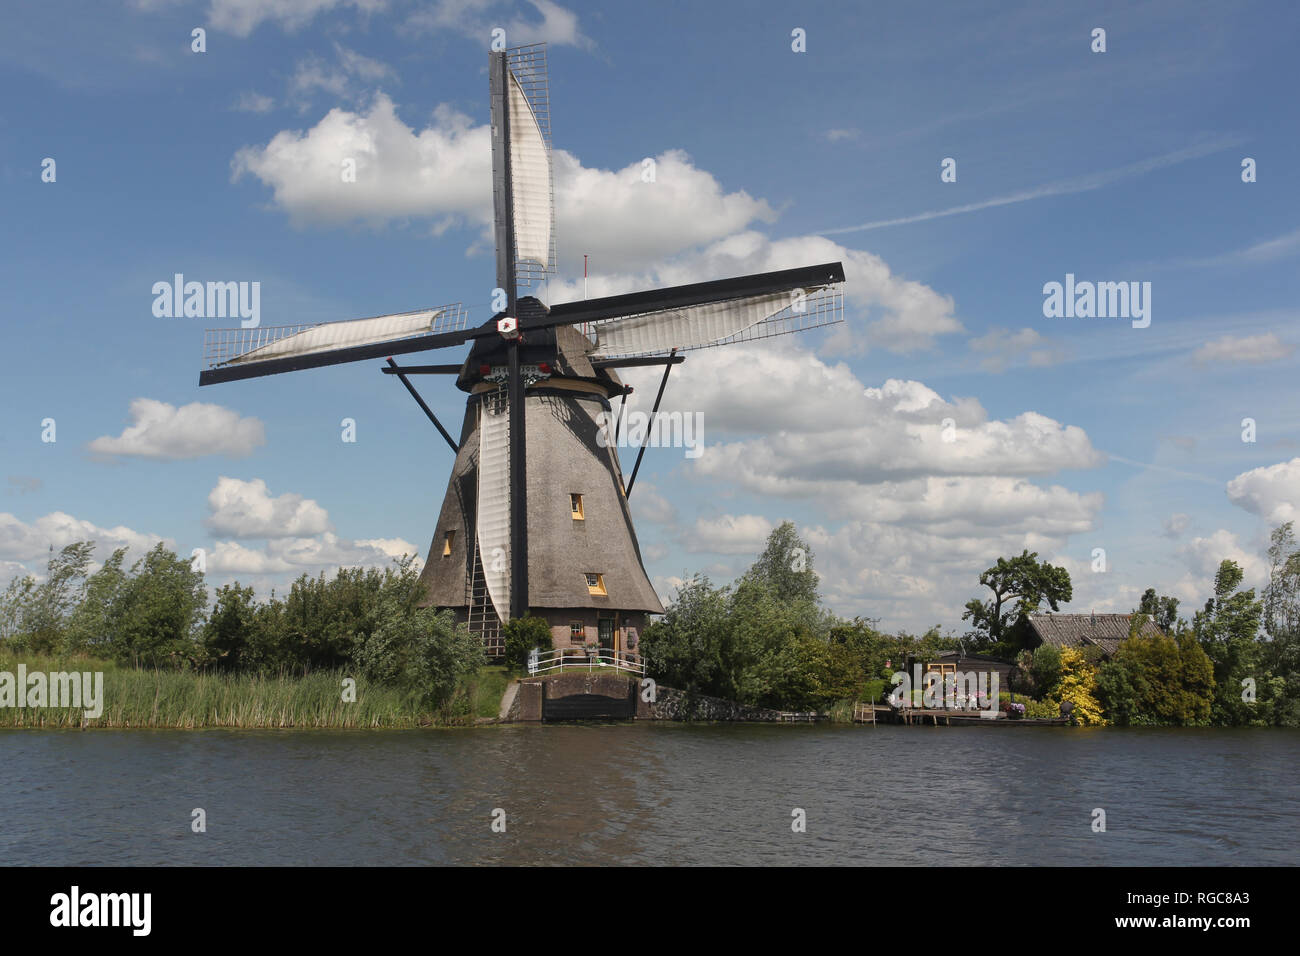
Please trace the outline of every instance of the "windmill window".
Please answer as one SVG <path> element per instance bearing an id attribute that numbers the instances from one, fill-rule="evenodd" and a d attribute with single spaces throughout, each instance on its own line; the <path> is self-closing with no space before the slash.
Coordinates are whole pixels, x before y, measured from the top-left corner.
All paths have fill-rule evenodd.
<path id="1" fill-rule="evenodd" d="M 573 519 L 578 520 L 585 520 L 585 515 L 583 503 L 583 495 L 571 492 L 570 497 L 571 514 Z"/>
<path id="2" fill-rule="evenodd" d="M 606 588 L 603 578 L 603 574 L 587 572 L 585 576 L 588 588 L 590 594 L 597 595 L 603 595 L 607 594 Z"/>
<path id="3" fill-rule="evenodd" d="M 572 642 L 584 643 L 585 639 L 585 624 L 581 621 L 573 621 L 571 624 L 571 633 L 570 638 Z"/>
<path id="4" fill-rule="evenodd" d="M 452 546 L 454 542 L 455 531 L 448 531 L 445 537 L 443 553 L 444 557 L 450 556 L 452 552 Z"/>

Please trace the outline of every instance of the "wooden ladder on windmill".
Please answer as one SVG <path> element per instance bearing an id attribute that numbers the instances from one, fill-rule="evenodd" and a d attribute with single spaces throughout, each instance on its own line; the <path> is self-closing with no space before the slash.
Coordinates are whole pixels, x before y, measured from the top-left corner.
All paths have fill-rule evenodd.
<path id="1" fill-rule="evenodd" d="M 489 658 L 494 660 L 504 657 L 504 638 L 501 621 L 492 603 L 481 561 L 477 540 L 474 541 L 472 567 L 467 574 L 468 615 L 467 623 L 470 632 L 479 637 Z"/>

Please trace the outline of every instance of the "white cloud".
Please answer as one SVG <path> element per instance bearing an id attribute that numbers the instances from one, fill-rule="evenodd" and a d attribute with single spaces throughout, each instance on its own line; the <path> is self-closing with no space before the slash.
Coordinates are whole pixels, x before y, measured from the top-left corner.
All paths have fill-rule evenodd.
<path id="1" fill-rule="evenodd" d="M 676 524 L 677 516 L 677 508 L 651 484 L 640 479 L 634 487 L 634 493 L 628 500 L 636 525 L 646 522 L 668 525 Z"/>
<path id="2" fill-rule="evenodd" d="M 1269 568 L 1263 557 L 1243 547 L 1235 534 L 1225 529 L 1219 529 L 1207 536 L 1194 538 L 1183 547 L 1181 554 L 1188 571 L 1169 588 L 1169 592 L 1186 604 L 1186 617 L 1190 620 L 1193 613 L 1202 607 L 1205 601 L 1213 595 L 1214 578 L 1223 559 L 1235 561 L 1242 569 L 1244 574 L 1243 587 L 1257 589 L 1267 582 Z"/>
<path id="3" fill-rule="evenodd" d="M 826 495 L 844 487 L 940 476 L 1033 476 L 1100 465 L 1105 458 L 1093 447 L 1085 431 L 1031 411 L 1007 420 L 992 420 L 974 399 L 946 400 L 920 382 L 889 379 L 880 387 L 865 388 L 846 364 L 829 365 L 791 344 L 750 343 L 742 347 L 701 351 L 689 357 L 690 369 L 665 395 L 663 410 L 703 413 L 705 448 L 693 468 L 703 475 L 716 476 L 756 492 L 825 501 Z M 641 370 L 627 376 L 638 388 L 632 400 L 637 408 L 653 391 Z M 720 440 L 718 436 L 749 435 L 738 441 Z"/>
<path id="4" fill-rule="evenodd" d="M 1171 538 L 1178 538 L 1190 525 L 1191 521 L 1190 516 L 1184 513 L 1173 513 L 1163 523 L 1163 536 Z"/>
<path id="5" fill-rule="evenodd" d="M 443 106 L 435 112 L 434 123 L 417 134 L 398 118 L 391 98 L 379 93 L 366 114 L 334 108 L 309 131 L 284 130 L 276 134 L 266 146 L 241 148 L 232 161 L 232 179 L 236 181 L 248 173 L 272 188 L 276 205 L 285 210 L 296 225 L 366 221 L 374 224 L 420 216 L 467 218 L 482 225 L 491 222 L 490 132 L 488 126 L 474 126 L 466 116 Z M 356 182 L 344 183 L 339 172 L 343 157 L 356 160 Z"/>
<path id="6" fill-rule="evenodd" d="M 849 521 L 833 531 L 820 526 L 798 529 L 812 549 L 821 593 L 841 615 L 863 614 L 881 619 L 892 626 L 905 625 L 918 630 L 942 622 L 961 631 L 961 615 L 965 601 L 980 594 L 977 575 L 1000 555 L 1017 554 L 1025 548 L 1045 556 L 1063 544 L 1062 539 L 1031 532 L 1005 532 L 995 528 L 973 535 L 934 534 L 930 530 L 868 521 Z"/>
<path id="7" fill-rule="evenodd" d="M 555 156 L 557 230 L 573 248 L 593 253 L 593 266 L 604 276 L 733 235 L 756 220 L 773 221 L 776 215 L 767 203 L 742 191 L 726 193 L 713 175 L 694 166 L 689 156 L 681 150 L 668 150 L 655 157 L 655 181 L 643 183 L 641 157 L 617 171 L 587 168 L 573 155 L 560 150 Z M 732 273 L 711 273 L 710 279 Z M 660 272 L 672 271 L 666 265 Z"/>
<path id="8" fill-rule="evenodd" d="M 385 63 L 362 55 L 335 42 L 335 63 L 330 63 L 318 55 L 312 54 L 298 62 L 288 85 L 288 97 L 304 110 L 309 107 L 311 98 L 318 90 L 334 97 L 358 100 L 374 85 L 383 81 L 401 83 L 397 73 Z"/>
<path id="9" fill-rule="evenodd" d="M 787 339 L 692 353 L 685 371 L 665 393 L 663 411 L 703 412 L 706 449 L 686 471 L 737 491 L 795 500 L 832 525 L 801 525 L 800 532 L 812 547 L 824 597 L 840 613 L 880 617 L 892 626 L 959 625 L 963 604 L 978 592 L 977 575 L 999 556 L 1029 549 L 1045 556 L 1062 553 L 1072 538 L 1096 532 L 1104 504 L 1103 494 L 1032 481 L 1032 476 L 1100 465 L 1104 460 L 1083 430 L 1030 411 L 1005 420 L 992 420 L 974 399 L 945 398 L 921 382 L 892 379 L 867 389 L 846 364 L 825 362 Z M 687 551 L 751 557 L 759 552 L 773 522 L 757 512 L 702 517 L 680 543 Z M 1087 596 L 1100 609 L 1129 599 L 1114 577 L 1097 576 Z M 653 398 L 655 370 L 628 370 L 626 377 L 638 387 L 628 404 L 640 408 Z M 944 441 L 944 419 L 953 421 L 955 441 Z"/>
<path id="10" fill-rule="evenodd" d="M 1194 352 L 1193 360 L 1199 364 L 1218 363 L 1235 363 L 1260 364 L 1287 358 L 1297 350 L 1295 345 L 1282 342 L 1274 332 L 1259 335 L 1236 337 L 1229 335 L 1203 345 Z"/>
<path id="11" fill-rule="evenodd" d="M 1229 499 L 1235 504 L 1271 523 L 1278 524 L 1290 521 L 1300 521 L 1300 456 L 1289 461 L 1250 470 L 1235 477 L 1227 483 L 1226 489 Z"/>
<path id="12" fill-rule="evenodd" d="M 870 345 L 904 352 L 931 347 L 938 336 L 962 331 L 951 299 L 920 283 L 897 276 L 879 257 L 815 235 L 773 240 L 749 229 L 754 224 L 776 218 L 770 204 L 743 191 L 726 192 L 713 174 L 698 168 L 681 150 L 666 150 L 655 157 L 655 181 L 643 182 L 640 157 L 617 170 L 585 168 L 577 157 L 560 150 L 554 154 L 557 228 L 572 261 L 561 261 L 561 272 L 575 275 L 583 251 L 592 253 L 589 295 L 597 296 L 842 260 L 852 324 L 837 328 L 827 347 L 841 354 L 861 353 Z M 232 161 L 232 180 L 251 175 L 272 189 L 274 202 L 299 226 L 363 221 L 375 225 L 418 218 L 435 220 L 435 233 L 461 222 L 478 232 L 469 251 L 485 251 L 491 247 L 490 132 L 451 108 L 439 107 L 429 125 L 418 131 L 401 120 L 390 97 L 378 93 L 367 111 L 332 110 L 309 130 L 283 130 L 264 145 L 241 148 Z M 582 297 L 581 280 L 557 278 L 549 284 L 552 303 Z M 356 182 L 343 183 L 339 173 L 342 157 L 356 160 Z"/>
<path id="13" fill-rule="evenodd" d="M 44 483 L 39 477 L 20 475 L 8 475 L 7 480 L 9 487 L 6 491 L 10 494 L 24 495 L 42 490 Z"/>
<path id="14" fill-rule="evenodd" d="M 274 101 L 271 97 L 252 91 L 246 91 L 241 93 L 234 107 L 236 111 L 256 113 L 260 114 L 270 112 L 274 107 Z"/>
<path id="15" fill-rule="evenodd" d="M 70 543 L 90 540 L 96 543 L 96 556 L 101 559 L 119 547 L 127 547 L 133 556 L 139 556 L 159 542 L 171 541 L 154 534 L 139 532 L 125 526 L 103 527 L 57 510 L 28 523 L 9 513 L 0 513 L 0 558 L 18 562 L 36 562 L 43 566 L 51 548 L 56 552 Z"/>
<path id="16" fill-rule="evenodd" d="M 953 314 L 953 300 L 920 283 L 894 275 L 884 261 L 869 252 L 850 249 L 823 237 L 807 236 L 773 240 L 752 230 L 723 237 L 701 249 L 693 248 L 638 273 L 605 273 L 604 264 L 608 259 L 636 261 L 611 231 L 605 252 L 594 259 L 595 276 L 588 285 L 591 297 L 838 261 L 843 262 L 845 274 L 846 323 L 834 328 L 824 350 L 839 355 L 864 353 L 870 345 L 904 353 L 933 346 L 936 337 L 964 330 Z M 581 299 L 581 280 L 551 282 L 552 302 Z"/>
<path id="17" fill-rule="evenodd" d="M 209 494 L 208 503 L 211 514 L 203 523 L 217 534 L 237 538 L 279 538 L 312 536 L 331 530 L 327 512 L 315 501 L 289 492 L 272 498 L 263 479 L 248 481 L 222 476 Z"/>
<path id="18" fill-rule="evenodd" d="M 1010 365 L 1022 362 L 1031 367 L 1044 367 L 1059 363 L 1065 359 L 1067 353 L 1064 347 L 1049 340 L 1032 328 L 1026 327 L 1014 332 L 1002 328 L 994 327 L 983 336 L 969 340 L 970 349 L 981 355 L 981 366 L 987 371 L 1000 373 Z"/>
<path id="19" fill-rule="evenodd" d="M 418 132 L 399 119 L 391 98 L 379 93 L 365 113 L 334 108 L 309 131 L 281 131 L 264 146 L 242 148 L 232 160 L 232 179 L 252 175 L 272 189 L 275 201 L 299 225 L 365 221 L 375 225 L 415 217 L 466 222 L 480 230 L 479 244 L 489 243 L 492 218 L 490 129 L 445 106 L 435 111 L 432 123 Z M 585 168 L 575 157 L 562 151 L 555 152 L 557 230 L 596 253 L 596 263 L 605 274 L 628 263 L 652 260 L 730 235 L 758 219 L 771 219 L 774 215 L 767 203 L 740 192 L 725 193 L 712 175 L 695 167 L 686 154 L 672 149 L 657 156 L 656 182 L 642 182 L 640 158 L 618 171 Z M 299 79 L 300 88 L 322 87 L 341 93 L 348 87 L 344 77 L 313 70 Z M 356 159 L 356 182 L 343 183 L 338 171 L 343 157 Z"/>
<path id="20" fill-rule="evenodd" d="M 766 540 L 773 527 L 773 523 L 761 516 L 752 514 L 736 515 L 726 514 L 715 518 L 702 518 L 697 520 L 691 532 L 684 536 L 684 545 L 688 551 L 721 554 L 733 554 L 754 555 L 762 551 Z"/>
<path id="21" fill-rule="evenodd" d="M 209 0 L 208 21 L 212 28 L 243 37 L 249 36 L 263 22 L 278 22 L 285 31 L 297 31 L 322 13 L 338 8 L 350 8 L 366 14 L 382 10 L 386 5 L 386 0 Z"/>
<path id="22" fill-rule="evenodd" d="M 1169 265 L 1188 268 L 1200 268 L 1239 265 L 1253 265 L 1266 264 L 1287 258 L 1300 252 L 1300 228 L 1270 239 L 1257 242 L 1247 247 L 1208 257 L 1186 258 L 1173 260 Z"/>
<path id="23" fill-rule="evenodd" d="M 551 0 L 529 0 L 530 4 L 542 16 L 540 21 L 516 16 L 507 21 L 504 16 L 511 5 L 495 0 L 439 0 L 432 4 L 424 5 L 408 18 L 407 26 L 417 32 L 431 32 L 450 29 L 475 38 L 487 38 L 494 27 L 505 29 L 506 41 L 511 47 L 543 41 L 556 46 L 565 45 L 591 47 L 593 42 L 580 31 L 576 14 Z"/>
<path id="24" fill-rule="evenodd" d="M 394 559 L 406 554 L 417 555 L 415 566 L 419 567 L 419 552 L 415 545 L 402 539 L 342 539 L 329 531 L 316 536 L 288 538 L 269 541 L 263 548 L 253 548 L 235 541 L 217 541 L 206 557 L 209 574 L 269 576 L 289 574 L 331 572 L 339 568 L 365 566 L 390 567 Z"/>
<path id="25" fill-rule="evenodd" d="M 165 402 L 144 398 L 132 400 L 129 410 L 133 423 L 116 438 L 105 436 L 94 439 L 88 446 L 91 452 L 103 455 L 138 457 L 166 460 L 190 459 L 210 455 L 244 457 L 265 443 L 264 424 L 255 417 L 241 417 L 237 412 L 215 404 L 195 402 L 177 408 Z"/>

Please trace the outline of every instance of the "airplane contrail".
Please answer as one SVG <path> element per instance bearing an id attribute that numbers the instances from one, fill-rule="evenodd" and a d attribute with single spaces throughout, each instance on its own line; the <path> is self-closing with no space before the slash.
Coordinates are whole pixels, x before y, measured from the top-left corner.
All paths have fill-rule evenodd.
<path id="1" fill-rule="evenodd" d="M 1109 453 L 1105 453 L 1110 460 L 1147 470 L 1153 470 L 1216 486 L 1222 486 L 1224 482 L 1201 475 L 1151 463 L 1139 461 Z"/>
<path id="2" fill-rule="evenodd" d="M 1000 197 L 940 210 L 929 211 L 909 216 L 819 231 L 818 235 L 833 235 L 914 223 L 1049 197 L 1083 192 L 1098 189 L 1116 182 L 1207 155 L 1240 144 L 1237 138 L 1210 142 L 1151 158 L 1116 169 L 1060 181 Z"/>

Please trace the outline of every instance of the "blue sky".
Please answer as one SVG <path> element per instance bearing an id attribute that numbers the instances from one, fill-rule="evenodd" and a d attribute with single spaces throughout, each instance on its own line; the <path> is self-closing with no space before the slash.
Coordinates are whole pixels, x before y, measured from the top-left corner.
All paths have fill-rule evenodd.
<path id="1" fill-rule="evenodd" d="M 747 565 L 773 523 L 791 517 L 811 543 L 831 606 L 896 628 L 961 627 L 960 610 L 995 557 L 1028 547 L 1072 570 L 1076 610 L 1129 610 L 1149 585 L 1199 605 L 1219 559 L 1237 558 L 1258 584 L 1269 529 L 1300 514 L 1297 275 L 1300 252 L 1294 50 L 1300 11 L 1283 3 L 941 4 L 865 9 L 824 4 L 607 5 L 366 0 L 147 0 L 95 3 L 17 3 L 0 38 L 0 201 L 5 345 L 0 390 L 0 579 L 42 569 L 47 549 L 81 537 L 140 550 L 156 539 L 208 553 L 209 579 L 280 587 L 299 574 L 428 548 L 452 455 L 404 392 L 372 362 L 198 389 L 204 329 L 231 322 L 153 316 L 151 285 L 172 278 L 260 282 L 263 326 L 345 319 L 460 301 L 482 322 L 492 285 L 486 50 L 495 25 L 514 43 L 548 40 L 561 271 L 547 293 L 556 302 L 580 295 L 583 252 L 592 255 L 592 295 L 843 258 L 848 275 L 844 326 L 691 355 L 669 381 L 664 406 L 704 415 L 706 453 L 651 448 L 632 498 L 649 573 L 662 594 L 695 569 L 725 581 Z M 1077 279 L 1152 283 L 1150 327 L 1119 318 L 1045 318 L 1043 285 Z M 419 382 L 435 412 L 458 428 L 464 396 L 440 379 Z M 338 181 L 342 156 L 360 157 L 358 184 Z M 649 373 L 628 376 L 644 400 L 657 384 Z M 341 419 L 357 421 L 357 442 L 340 441 Z M 956 159 L 956 182 L 940 181 L 943 159 Z M 1243 158 L 1256 160 L 1257 182 L 1242 182 Z M 657 161 L 655 183 L 639 178 L 645 157 Z M 191 51 L 193 28 L 206 30 L 206 52 Z M 793 29 L 806 30 L 806 52 L 791 50 Z M 1094 548 L 1106 549 L 1106 572 L 1092 571 Z M 1091 51 L 1096 27 L 1106 29 L 1106 52 Z M 1242 441 L 1242 419 L 1255 419 L 1256 441 Z M 56 181 L 42 182 L 44 158 L 56 160 Z M 57 441 L 42 441 L 43 420 L 55 419 Z"/>

